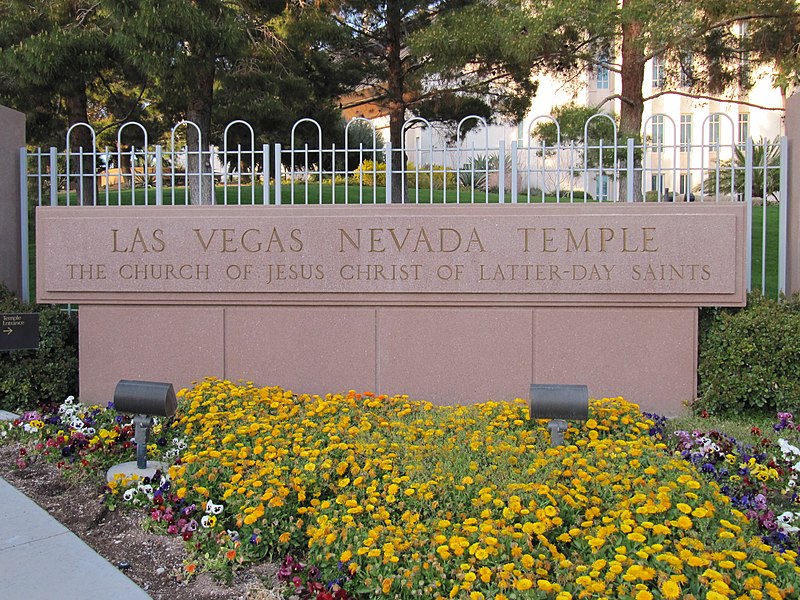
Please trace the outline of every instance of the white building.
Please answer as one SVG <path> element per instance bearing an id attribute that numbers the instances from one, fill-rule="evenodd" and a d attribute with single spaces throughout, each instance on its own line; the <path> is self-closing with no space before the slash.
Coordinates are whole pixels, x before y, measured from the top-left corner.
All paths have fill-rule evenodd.
<path id="1" fill-rule="evenodd" d="M 779 90 L 772 85 L 771 72 L 763 71 L 755 75 L 753 87 L 740 95 L 737 102 L 691 97 L 689 86 L 669 88 L 675 93 L 658 94 L 663 91 L 665 66 L 660 59 L 652 59 L 646 66 L 643 95 L 657 97 L 645 102 L 641 136 L 645 141 L 643 187 L 646 192 L 687 194 L 696 189 L 709 172 L 730 161 L 736 146 L 744 147 L 747 138 L 772 140 L 784 134 L 783 115 L 784 99 Z M 600 67 L 574 80 L 564 82 L 549 76 L 541 77 L 538 91 L 529 112 L 521 122 L 477 127 L 460 139 L 457 145 L 466 152 L 492 148 L 496 154 L 501 144 L 507 153 L 515 142 L 517 148 L 535 147 L 538 142 L 529 135 L 537 123 L 557 107 L 572 102 L 580 105 L 597 106 L 604 112 L 619 114 L 620 99 L 606 100 L 621 91 L 621 75 L 606 68 Z M 540 158 L 518 151 L 519 161 L 529 161 L 527 176 L 519 182 L 520 190 L 531 187 L 552 192 L 556 186 L 563 190 L 570 186 L 607 198 L 615 176 L 595 172 L 571 182 L 544 172 L 553 166 L 554 158 L 549 158 L 549 167 L 534 165 Z M 431 155 L 430 148 L 442 148 L 446 143 L 443 136 L 416 121 L 410 124 L 404 139 L 409 158 L 415 165 L 446 164 L 448 169 L 460 167 L 454 154 L 435 151 Z M 582 167 L 581 158 L 561 156 L 556 169 L 564 169 L 566 164 L 578 170 Z M 388 118 L 379 117 L 373 121 L 378 129 L 385 129 L 384 138 L 388 140 Z M 590 137 L 588 145 L 600 143 Z"/>

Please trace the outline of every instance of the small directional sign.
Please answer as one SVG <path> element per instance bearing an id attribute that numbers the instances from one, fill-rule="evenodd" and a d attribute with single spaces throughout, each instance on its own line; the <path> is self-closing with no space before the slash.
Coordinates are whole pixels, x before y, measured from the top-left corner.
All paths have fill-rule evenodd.
<path id="1" fill-rule="evenodd" d="M 29 349 L 37 349 L 39 344 L 39 313 L 16 313 L 14 314 L 0 314 L 0 351 L 5 351 Z"/>

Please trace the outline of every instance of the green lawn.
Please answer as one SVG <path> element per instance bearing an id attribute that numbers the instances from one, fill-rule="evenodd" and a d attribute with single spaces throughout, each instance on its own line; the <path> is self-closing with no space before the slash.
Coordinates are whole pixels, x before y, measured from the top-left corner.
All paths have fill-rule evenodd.
<path id="1" fill-rule="evenodd" d="M 386 188 L 354 185 L 337 185 L 297 182 L 293 186 L 284 182 L 280 187 L 281 205 L 374 204 L 386 204 Z M 481 190 L 472 191 L 450 187 L 446 190 L 423 188 L 419 190 L 409 187 L 406 191 L 408 203 L 432 204 L 453 203 L 500 203 L 500 193 Z M 240 188 L 230 187 L 226 190 L 222 185 L 215 188 L 215 203 L 219 205 L 264 205 L 263 191 L 259 185 L 254 189 L 248 185 L 244 185 Z M 97 205 L 138 205 L 155 204 L 155 194 L 153 188 L 146 190 L 138 188 L 133 191 L 125 188 L 118 193 L 114 188 L 106 194 L 104 189 L 98 192 Z M 163 205 L 187 205 L 187 187 L 164 188 Z M 275 204 L 276 189 L 272 184 L 269 190 L 270 204 Z M 58 194 L 58 204 L 67 205 L 66 193 Z M 527 194 L 518 194 L 517 202 L 528 203 Z M 77 203 L 77 196 L 73 191 L 68 202 L 73 205 Z M 530 202 L 543 202 L 542 195 L 533 195 Z M 556 202 L 556 196 L 544 196 L 544 202 Z M 511 203 L 510 191 L 506 190 L 505 203 Z M 582 195 L 575 193 L 574 201 L 583 201 Z M 562 203 L 570 199 L 562 196 Z"/>
<path id="2" fill-rule="evenodd" d="M 778 297 L 779 219 L 779 206 L 775 204 L 767 205 L 766 214 L 766 265 L 765 274 L 766 286 L 763 291 L 767 296 Z M 752 262 L 751 266 L 752 288 L 762 289 L 762 266 L 764 262 L 762 258 L 763 236 L 763 226 L 765 215 L 763 206 L 753 206 L 753 212 L 751 240 L 752 238 Z"/>

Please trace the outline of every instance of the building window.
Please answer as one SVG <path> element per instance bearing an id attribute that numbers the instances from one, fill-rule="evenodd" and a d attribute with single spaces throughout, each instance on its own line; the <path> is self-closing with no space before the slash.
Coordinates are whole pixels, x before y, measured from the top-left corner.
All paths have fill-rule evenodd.
<path id="1" fill-rule="evenodd" d="M 651 122 L 651 134 L 652 144 L 659 150 L 661 149 L 664 143 L 664 115 L 653 115 Z"/>
<path id="2" fill-rule="evenodd" d="M 740 113 L 738 116 L 738 141 L 739 145 L 744 146 L 750 136 L 750 128 L 749 113 Z"/>
<path id="3" fill-rule="evenodd" d="M 652 88 L 659 88 L 663 87 L 664 83 L 664 66 L 662 58 L 657 56 L 652 59 Z"/>
<path id="4" fill-rule="evenodd" d="M 609 89 L 610 85 L 610 73 L 608 68 L 602 64 L 596 68 L 596 83 L 597 89 Z"/>
<path id="5" fill-rule="evenodd" d="M 751 70 L 749 53 L 744 48 L 748 35 L 748 24 L 743 22 L 738 24 L 738 36 L 741 41 L 739 59 L 739 85 L 741 89 L 748 89 L 750 86 L 750 72 Z"/>
<path id="6" fill-rule="evenodd" d="M 682 195 L 686 195 L 688 186 L 687 183 L 687 175 L 683 174 L 682 173 L 679 177 L 679 188 L 678 193 Z"/>
<path id="7" fill-rule="evenodd" d="M 692 114 L 681 114 L 680 119 L 680 152 L 689 152 L 692 142 Z"/>
<path id="8" fill-rule="evenodd" d="M 657 192 L 659 195 L 664 193 L 664 175 L 651 175 L 651 191 Z"/>
<path id="9" fill-rule="evenodd" d="M 693 69 L 693 55 L 690 51 L 682 54 L 680 58 L 680 83 L 681 87 L 690 87 L 694 84 Z"/>
<path id="10" fill-rule="evenodd" d="M 609 182 L 610 178 L 606 175 L 600 175 L 596 180 L 596 190 L 595 199 L 599 201 L 604 201 L 608 200 L 609 186 Z"/>
<path id="11" fill-rule="evenodd" d="M 708 143 L 711 145 L 718 145 L 720 142 L 720 118 L 719 114 L 714 114 L 709 116 L 708 123 L 709 128 L 708 139 Z"/>

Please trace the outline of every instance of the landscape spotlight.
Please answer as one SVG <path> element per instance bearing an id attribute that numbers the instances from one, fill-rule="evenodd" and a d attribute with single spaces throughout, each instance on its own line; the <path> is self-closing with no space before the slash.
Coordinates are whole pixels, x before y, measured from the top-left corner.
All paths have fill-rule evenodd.
<path id="1" fill-rule="evenodd" d="M 548 426 L 551 438 L 551 446 L 560 446 L 564 444 L 564 434 L 567 429 L 566 420 L 586 420 L 588 416 L 588 387 L 584 385 L 556 384 L 532 384 L 530 390 L 530 408 L 529 415 L 530 419 L 550 419 Z"/>
<path id="2" fill-rule="evenodd" d="M 158 469 L 167 468 L 164 463 L 152 462 L 148 470 L 147 445 L 154 422 L 153 417 L 170 417 L 175 414 L 177 407 L 177 399 L 171 383 L 127 380 L 120 380 L 115 389 L 113 402 L 116 411 L 134 414 L 133 422 L 135 427 L 134 438 L 136 445 L 136 456 L 137 460 L 113 466 L 107 473 L 107 478 L 110 482 L 118 472 L 127 475 L 151 476 Z"/>

